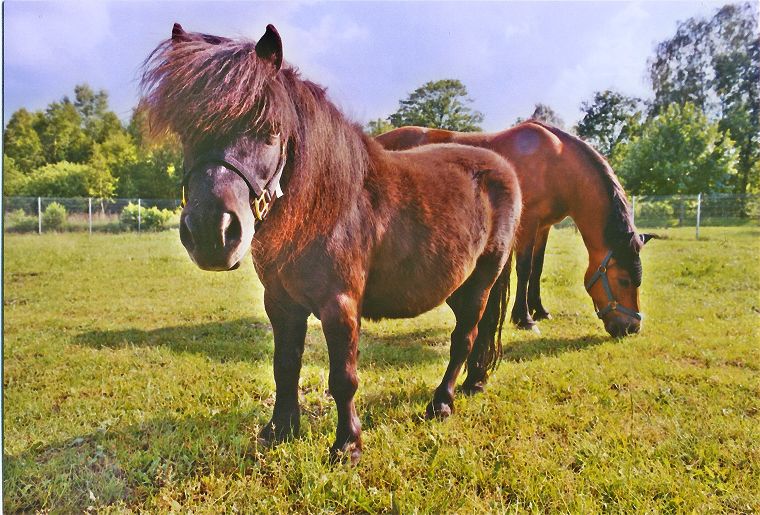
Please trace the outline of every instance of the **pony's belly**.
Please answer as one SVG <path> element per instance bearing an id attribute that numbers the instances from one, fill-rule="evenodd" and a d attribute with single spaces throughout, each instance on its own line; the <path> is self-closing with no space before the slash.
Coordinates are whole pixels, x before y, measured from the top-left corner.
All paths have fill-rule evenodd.
<path id="1" fill-rule="evenodd" d="M 371 271 L 365 292 L 362 308 L 362 316 L 372 319 L 387 318 L 410 318 L 415 317 L 440 305 L 460 286 L 473 270 L 475 265 L 475 257 L 453 263 L 438 259 L 432 262 L 423 259 L 415 260 L 416 262 L 399 263 L 397 268 Z M 423 269 L 419 261 L 428 261 Z"/>

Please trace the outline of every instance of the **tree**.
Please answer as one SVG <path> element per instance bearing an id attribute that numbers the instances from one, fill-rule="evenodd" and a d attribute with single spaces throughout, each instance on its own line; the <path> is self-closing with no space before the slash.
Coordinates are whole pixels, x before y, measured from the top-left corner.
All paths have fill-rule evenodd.
<path id="1" fill-rule="evenodd" d="M 600 92 L 596 92 L 591 102 L 583 102 L 581 106 L 584 116 L 576 126 L 575 130 L 576 134 L 590 143 L 603 155 L 608 158 L 612 155 L 617 145 L 628 140 L 639 132 L 641 127 L 643 114 L 642 103 L 640 99 L 626 96 L 618 92 L 607 90 Z"/>
<path id="2" fill-rule="evenodd" d="M 31 196 L 89 197 L 106 198 L 112 197 L 115 191 L 116 179 L 106 170 L 99 170 L 89 165 L 63 161 L 46 165 L 35 171 L 29 178 L 24 185 L 22 193 Z"/>
<path id="3" fill-rule="evenodd" d="M 90 139 L 97 143 L 101 143 L 111 135 L 118 132 L 123 132 L 123 127 L 117 115 L 108 109 L 108 95 L 106 91 L 101 90 L 96 93 L 86 84 L 75 85 L 75 99 L 73 104 L 81 118 L 82 128 Z M 64 96 L 64 102 L 70 102 L 69 98 Z"/>
<path id="4" fill-rule="evenodd" d="M 60 102 L 54 102 L 49 105 L 35 128 L 39 135 L 47 163 L 54 163 L 62 161 L 76 162 L 80 163 L 88 160 L 92 151 L 92 141 L 83 130 L 81 117 L 75 106 L 67 98 Z"/>
<path id="5" fill-rule="evenodd" d="M 3 153 L 3 164 L 2 168 L 3 172 L 3 195 L 8 196 L 22 195 L 28 177 L 27 174 L 23 173 L 16 164 L 14 159 Z"/>
<path id="6" fill-rule="evenodd" d="M 370 120 L 365 128 L 365 132 L 370 136 L 374 137 L 394 129 L 396 127 L 384 118 L 378 118 L 374 120 Z"/>
<path id="7" fill-rule="evenodd" d="M 692 18 L 680 23 L 674 37 L 659 44 L 654 58 L 649 61 L 651 83 L 655 94 L 652 114 L 656 115 L 673 103 L 682 104 L 690 101 L 707 114 L 710 119 L 719 121 L 720 130 L 729 131 L 736 144 L 739 156 L 738 167 L 739 177 L 735 184 L 735 193 L 745 193 L 760 182 L 755 164 L 760 158 L 760 44 L 756 6 L 750 3 L 725 5 L 710 19 Z"/>
<path id="8" fill-rule="evenodd" d="M 619 145 L 612 156 L 613 165 L 630 194 L 656 194 L 660 195 L 710 193 L 731 191 L 736 179 L 737 157 L 733 143 L 727 135 L 721 132 L 717 123 L 708 121 L 706 115 L 694 104 L 688 103 L 682 107 L 674 103 L 645 125 L 640 136 L 633 137 L 630 142 Z"/>
<path id="9" fill-rule="evenodd" d="M 23 108 L 13 113 L 6 127 L 3 137 L 4 155 L 12 159 L 17 170 L 23 174 L 28 174 L 46 162 L 43 152 L 43 146 L 35 127 L 41 117 L 41 113 L 31 113 Z"/>
<path id="10" fill-rule="evenodd" d="M 140 192 L 134 187 L 132 172 L 138 160 L 137 149 L 130 135 L 125 132 L 121 132 L 113 135 L 103 142 L 94 145 L 93 153 L 89 163 L 93 168 L 118 179 L 118 185 L 117 192 L 119 196 L 139 196 Z"/>
<path id="11" fill-rule="evenodd" d="M 467 106 L 472 100 L 467 98 L 467 90 L 463 83 L 453 78 L 428 82 L 410 94 L 408 98 L 399 102 L 399 109 L 387 119 L 396 127 L 411 125 L 460 131 L 481 131 L 479 124 L 483 121 L 483 115 Z"/>
<path id="12" fill-rule="evenodd" d="M 561 117 L 548 105 L 541 103 L 537 103 L 533 112 L 530 118 L 556 127 L 561 129 L 565 129 L 565 124 Z"/>

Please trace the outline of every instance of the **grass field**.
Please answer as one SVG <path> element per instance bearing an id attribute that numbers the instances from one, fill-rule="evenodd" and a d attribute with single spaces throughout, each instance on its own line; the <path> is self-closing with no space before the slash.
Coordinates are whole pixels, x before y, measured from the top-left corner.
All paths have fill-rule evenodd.
<path id="1" fill-rule="evenodd" d="M 181 247 L 177 233 L 105 235 L 5 235 L 3 375 L 4 455 L 4 511 L 227 512 L 457 512 L 564 511 L 754 512 L 760 509 L 760 228 L 703 228 L 701 241 L 694 241 L 692 228 L 661 231 L 669 238 L 649 243 L 643 254 L 642 308 L 647 316 L 641 334 L 620 341 L 607 338 L 581 283 L 586 260 L 580 237 L 568 228 L 550 235 L 544 284 L 545 302 L 556 318 L 541 323 L 542 335 L 505 329 L 505 358 L 483 395 L 457 399 L 457 414 L 443 422 L 419 419 L 444 370 L 453 318 L 445 306 L 415 319 L 363 324 L 357 405 L 364 430 L 365 451 L 358 467 L 328 465 L 327 449 L 333 438 L 336 414 L 327 390 L 327 353 L 317 320 L 310 320 L 301 384 L 303 413 L 301 438 L 269 450 L 257 447 L 256 432 L 269 418 L 274 398 L 271 331 L 262 306 L 262 289 L 249 262 L 233 273 L 209 273 L 196 270 Z"/>

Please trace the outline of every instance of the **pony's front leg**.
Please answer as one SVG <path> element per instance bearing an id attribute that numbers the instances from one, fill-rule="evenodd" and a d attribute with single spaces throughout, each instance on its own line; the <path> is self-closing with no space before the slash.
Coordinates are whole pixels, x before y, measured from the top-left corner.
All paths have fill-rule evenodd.
<path id="1" fill-rule="evenodd" d="M 276 386 L 276 398 L 272 418 L 260 432 L 259 437 L 264 444 L 272 444 L 298 434 L 300 425 L 300 410 L 298 398 L 298 387 L 309 311 L 292 301 L 282 289 L 265 290 L 264 302 L 266 311 L 272 325 L 274 338 L 274 375 Z"/>
<path id="2" fill-rule="evenodd" d="M 348 294 L 339 294 L 327 302 L 320 310 L 320 317 L 328 348 L 330 365 L 329 380 L 329 388 L 337 407 L 338 418 L 335 441 L 330 450 L 331 459 L 336 460 L 345 456 L 354 464 L 358 462 L 361 454 L 361 426 L 356 411 L 353 399 L 358 386 L 357 365 L 360 324 L 359 301 Z"/>

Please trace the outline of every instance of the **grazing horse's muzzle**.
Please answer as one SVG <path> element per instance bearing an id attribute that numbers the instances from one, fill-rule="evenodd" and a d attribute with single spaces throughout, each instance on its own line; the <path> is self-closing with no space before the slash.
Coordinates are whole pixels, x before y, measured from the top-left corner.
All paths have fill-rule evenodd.
<path id="1" fill-rule="evenodd" d="M 604 322 L 606 331 L 612 336 L 617 338 L 638 333 L 640 331 L 641 325 L 640 320 L 630 317 L 617 317 Z"/>

